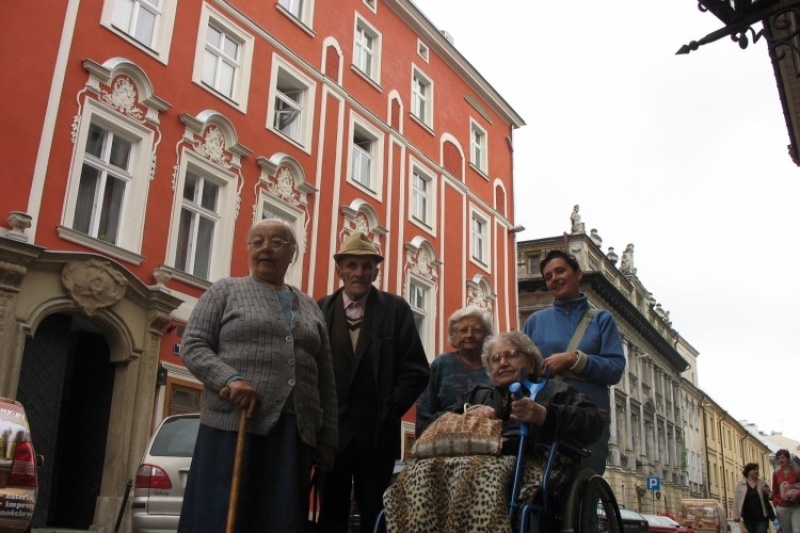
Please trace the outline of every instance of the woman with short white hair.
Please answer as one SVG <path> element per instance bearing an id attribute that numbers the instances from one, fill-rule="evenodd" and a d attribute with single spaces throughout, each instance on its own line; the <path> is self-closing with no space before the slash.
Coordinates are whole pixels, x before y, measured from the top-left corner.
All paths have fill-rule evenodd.
<path id="1" fill-rule="evenodd" d="M 439 413 L 452 410 L 457 406 L 457 398 L 479 385 L 491 386 L 491 381 L 482 364 L 481 357 L 484 341 L 492 332 L 492 316 L 488 310 L 471 304 L 454 312 L 448 319 L 449 340 L 455 351 L 441 354 L 435 358 L 431 366 L 428 386 L 416 402 L 416 434 L 418 438 L 422 432 Z"/>

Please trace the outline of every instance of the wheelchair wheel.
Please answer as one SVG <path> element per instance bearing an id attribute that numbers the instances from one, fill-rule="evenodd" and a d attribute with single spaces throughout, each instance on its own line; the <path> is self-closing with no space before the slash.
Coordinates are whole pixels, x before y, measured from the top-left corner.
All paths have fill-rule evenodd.
<path id="1" fill-rule="evenodd" d="M 562 508 L 562 533 L 622 533 L 621 519 L 615 497 L 610 487 L 603 477 L 598 475 L 592 469 L 585 468 L 578 471 L 573 478 Z"/>

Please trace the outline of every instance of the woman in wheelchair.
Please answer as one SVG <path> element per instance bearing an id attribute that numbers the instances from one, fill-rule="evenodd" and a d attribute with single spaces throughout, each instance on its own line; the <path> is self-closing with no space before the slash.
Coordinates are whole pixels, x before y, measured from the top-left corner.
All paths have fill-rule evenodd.
<path id="1" fill-rule="evenodd" d="M 568 446 L 561 446 L 548 480 L 548 486 L 565 487 L 567 479 L 575 478 L 580 449 L 591 444 L 601 435 L 603 422 L 595 406 L 561 381 L 548 380 L 542 375 L 543 359 L 536 345 L 524 333 L 514 331 L 486 339 L 482 355 L 483 363 L 494 383 L 494 387 L 479 386 L 465 395 L 463 403 L 480 405 L 469 410 L 468 415 L 502 420 L 503 447 L 501 455 L 436 456 L 412 461 L 384 495 L 387 528 L 390 533 L 491 533 L 512 531 L 509 507 L 522 423 L 529 426 L 523 449 L 524 461 L 518 501 L 531 502 L 539 499 L 546 459 L 552 443 L 557 441 Z M 513 383 L 526 380 L 536 398 L 514 399 L 509 389 Z M 593 516 L 592 532 L 597 532 L 597 499 L 592 495 L 587 506 Z M 564 493 L 560 500 L 575 499 L 574 490 L 555 489 Z M 585 486 L 589 475 L 582 471 L 577 481 Z M 568 504 L 570 514 L 576 506 Z M 563 501 L 558 507 L 564 509 Z"/>

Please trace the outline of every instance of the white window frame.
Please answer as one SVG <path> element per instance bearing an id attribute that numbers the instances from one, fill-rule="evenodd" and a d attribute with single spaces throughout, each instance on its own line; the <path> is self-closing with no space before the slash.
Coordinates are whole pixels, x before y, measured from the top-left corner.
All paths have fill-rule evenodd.
<path id="1" fill-rule="evenodd" d="M 273 54 L 266 128 L 301 147 L 307 153 L 311 153 L 315 102 L 316 94 L 316 84 L 309 78 L 278 56 Z M 276 99 L 280 99 L 288 105 L 296 105 L 300 112 L 300 117 L 297 123 L 298 130 L 296 135 L 291 135 L 274 126 L 274 122 L 276 110 Z M 302 89 L 300 102 L 292 102 L 290 98 L 280 95 L 279 87 L 283 84 L 289 84 Z"/>
<path id="2" fill-rule="evenodd" d="M 488 136 L 487 131 L 478 124 L 474 119 L 470 118 L 470 165 L 485 176 L 488 176 Z M 478 140 L 475 136 L 479 136 Z"/>
<path id="3" fill-rule="evenodd" d="M 363 0 L 363 2 L 373 13 L 377 13 L 377 7 L 378 1 L 376 0 Z"/>
<path id="4" fill-rule="evenodd" d="M 437 222 L 436 220 L 438 189 L 438 185 L 437 174 L 429 169 L 413 158 L 411 157 L 408 183 L 409 211 L 408 215 L 409 221 L 425 231 L 432 236 L 436 237 Z M 427 199 L 423 217 L 419 217 L 419 206 L 417 200 L 418 196 L 416 182 L 417 176 L 424 180 L 427 186 L 425 192 Z"/>
<path id="5" fill-rule="evenodd" d="M 434 99 L 434 84 L 431 78 L 415 65 L 412 64 L 411 102 L 412 106 L 411 113 L 413 117 L 429 128 L 433 129 Z"/>
<path id="6" fill-rule="evenodd" d="M 353 53 L 353 65 L 358 73 L 380 85 L 381 73 L 381 62 L 382 34 L 356 13 L 354 28 Z M 363 43 L 362 34 L 372 38 L 372 47 L 368 50 Z"/>
<path id="7" fill-rule="evenodd" d="M 492 251 L 491 232 L 491 217 L 471 204 L 470 210 L 468 234 L 470 255 L 470 261 L 485 270 L 490 272 L 491 266 L 491 255 Z M 477 233 L 475 225 L 478 221 L 481 225 L 481 231 Z"/>
<path id="8" fill-rule="evenodd" d="M 348 162 L 347 175 L 347 181 L 374 198 L 381 200 L 383 184 L 384 134 L 379 130 L 351 111 L 350 120 L 349 137 L 347 157 Z M 359 169 L 354 154 L 363 151 L 360 147 L 356 148 L 355 139 L 356 135 L 370 139 L 372 149 L 370 153 L 371 159 L 371 167 L 368 185 L 359 180 L 354 179 L 354 172 Z"/>
<path id="9" fill-rule="evenodd" d="M 119 27 L 114 24 L 114 13 L 119 9 L 117 2 L 124 2 L 130 0 L 104 0 L 101 16 L 101 25 L 164 64 L 168 64 L 178 0 L 161 0 L 157 9 L 157 16 L 153 38 L 151 43 L 144 43 L 140 41 L 125 29 Z M 135 5 L 142 4 L 142 0 L 132 0 Z"/>
<path id="10" fill-rule="evenodd" d="M 291 226 L 298 241 L 296 260 L 290 265 L 286 275 L 286 282 L 298 288 L 301 288 L 303 269 L 305 247 L 306 249 L 304 222 L 305 216 L 302 211 L 275 197 L 265 191 L 260 192 L 256 216 L 258 221 L 270 218 L 276 218 L 286 223 Z M 269 216 L 268 211 L 274 216 Z"/>
<path id="11" fill-rule="evenodd" d="M 278 0 L 277 4 L 280 10 L 298 21 L 308 28 L 312 28 L 313 15 L 314 11 L 314 0 Z"/>
<path id="12" fill-rule="evenodd" d="M 200 286 L 207 281 L 213 282 L 229 274 L 232 255 L 236 207 L 236 196 L 237 176 L 231 172 L 208 162 L 185 147 L 182 152 L 175 189 L 167 252 L 167 263 L 187 281 L 200 280 Z M 187 174 L 190 170 L 205 179 L 210 180 L 219 186 L 219 192 L 217 210 L 218 218 L 214 230 L 210 257 L 208 278 L 201 278 L 176 267 L 177 247 L 179 238 L 180 218 L 183 205 L 183 193 Z"/>
<path id="13" fill-rule="evenodd" d="M 416 49 L 418 56 L 422 58 L 426 63 L 429 63 L 430 48 L 420 39 L 417 40 L 417 45 Z"/>
<path id="14" fill-rule="evenodd" d="M 422 328 L 418 328 L 419 335 L 424 347 L 426 354 L 435 354 L 435 308 L 435 299 L 436 293 L 435 288 L 435 284 L 428 280 L 413 274 L 409 274 L 406 293 L 408 302 L 412 310 L 416 324 L 418 320 L 422 320 Z M 424 300 L 423 307 L 418 307 L 418 302 L 415 297 L 415 289 L 424 292 Z"/>
<path id="15" fill-rule="evenodd" d="M 149 189 L 153 147 L 155 132 L 92 99 L 86 99 L 76 139 L 74 153 L 62 216 L 63 227 L 58 230 L 64 238 L 133 262 L 142 260 L 130 254 L 139 254 L 141 250 L 148 191 Z M 116 242 L 113 244 L 73 229 L 83 166 L 85 158 L 85 149 L 90 127 L 93 123 L 97 124 L 132 143 L 126 188 L 121 211 Z"/>
<path id="16" fill-rule="evenodd" d="M 192 81 L 229 104 L 243 112 L 247 111 L 254 44 L 254 37 L 226 18 L 215 9 L 204 3 L 202 7 L 196 47 Z M 209 24 L 233 40 L 239 45 L 239 55 L 236 69 L 233 79 L 233 88 L 230 97 L 203 81 L 203 75 L 207 38 Z"/>

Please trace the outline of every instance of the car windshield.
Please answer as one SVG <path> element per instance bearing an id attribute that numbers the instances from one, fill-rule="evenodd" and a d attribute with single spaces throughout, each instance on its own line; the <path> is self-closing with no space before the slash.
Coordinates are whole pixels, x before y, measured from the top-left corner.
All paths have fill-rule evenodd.
<path id="1" fill-rule="evenodd" d="M 626 519 L 645 520 L 642 516 L 635 512 L 625 509 L 620 509 L 620 514 L 622 518 Z"/>
<path id="2" fill-rule="evenodd" d="M 199 426 L 199 418 L 195 417 L 182 417 L 180 418 L 167 419 L 161 427 L 153 443 L 150 451 L 150 455 L 155 456 L 167 456 L 188 457 L 192 457 Z"/>

